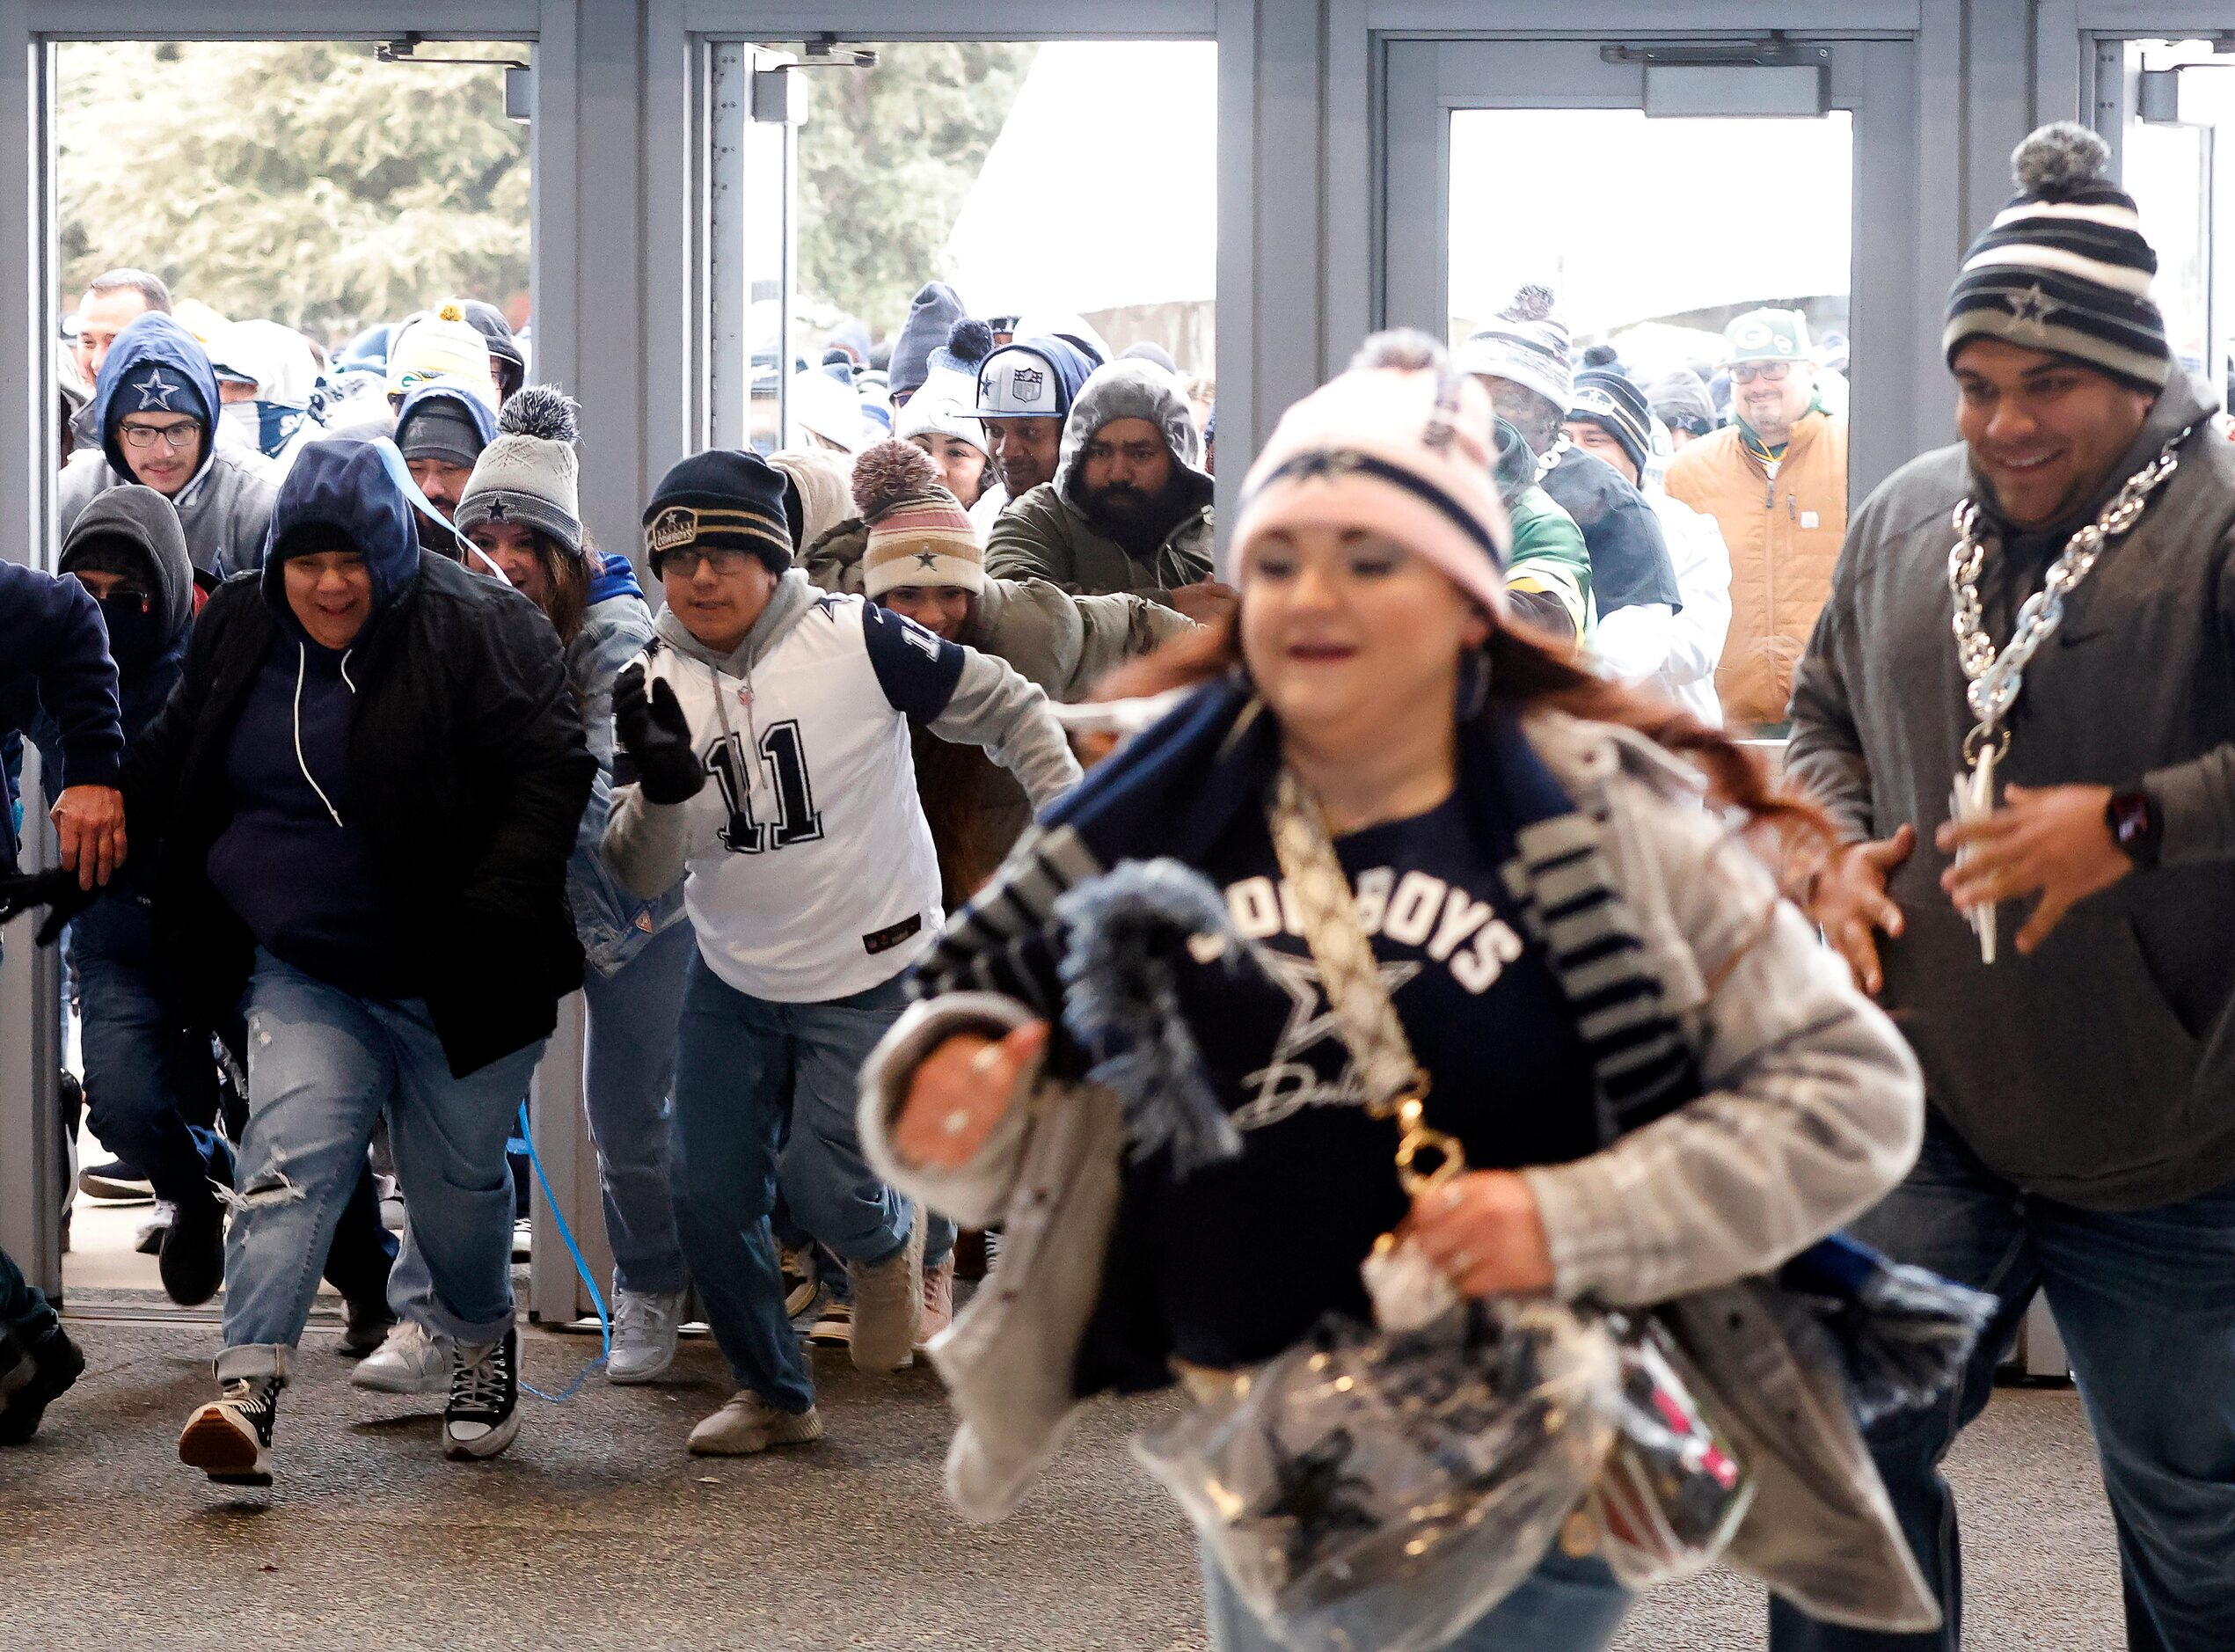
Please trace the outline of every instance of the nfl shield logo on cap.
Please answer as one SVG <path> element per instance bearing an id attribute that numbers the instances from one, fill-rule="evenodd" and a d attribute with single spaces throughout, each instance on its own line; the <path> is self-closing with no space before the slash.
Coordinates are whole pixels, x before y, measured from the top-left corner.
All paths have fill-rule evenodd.
<path id="1" fill-rule="evenodd" d="M 1010 389 L 1014 400 L 1020 404 L 1035 404 L 1042 398 L 1045 388 L 1045 373 L 1040 369 L 1019 366 L 1010 374 Z"/>

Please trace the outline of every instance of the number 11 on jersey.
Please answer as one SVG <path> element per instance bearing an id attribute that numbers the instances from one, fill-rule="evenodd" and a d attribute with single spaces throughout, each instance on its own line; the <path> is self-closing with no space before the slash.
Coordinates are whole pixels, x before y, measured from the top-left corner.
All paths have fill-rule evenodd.
<path id="1" fill-rule="evenodd" d="M 756 821 L 751 804 L 751 771 L 741 738 L 734 733 L 715 746 L 706 761 L 722 792 L 729 817 L 719 836 L 733 852 L 758 853 L 820 838 L 824 835 L 821 814 L 815 807 L 798 721 L 788 720 L 772 725 L 761 735 L 756 754 L 767 771 L 776 797 L 778 817 L 772 823 Z"/>

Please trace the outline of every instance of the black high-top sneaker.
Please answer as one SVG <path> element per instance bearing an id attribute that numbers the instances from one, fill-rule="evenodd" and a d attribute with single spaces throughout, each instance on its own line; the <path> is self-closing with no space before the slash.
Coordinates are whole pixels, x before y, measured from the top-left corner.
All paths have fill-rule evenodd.
<path id="1" fill-rule="evenodd" d="M 0 1327 L 0 1446 L 19 1445 L 30 1440 L 40 1424 L 46 1407 L 74 1384 L 86 1366 L 84 1354 L 56 1321 L 34 1336 L 25 1336 Z"/>
<path id="2" fill-rule="evenodd" d="M 223 1383 L 222 1399 L 200 1407 L 187 1422 L 178 1444 L 181 1462 L 203 1470 L 213 1482 L 263 1487 L 272 1483 L 270 1451 L 278 1396 L 287 1385 L 285 1377 L 270 1374 L 232 1378 Z"/>
<path id="3" fill-rule="evenodd" d="M 500 1341 L 481 1348 L 455 1347 L 451 1356 L 449 1399 L 445 1412 L 443 1445 L 445 1457 L 483 1460 L 499 1455 L 512 1443 L 518 1431 L 518 1335 L 516 1327 L 508 1327 Z"/>

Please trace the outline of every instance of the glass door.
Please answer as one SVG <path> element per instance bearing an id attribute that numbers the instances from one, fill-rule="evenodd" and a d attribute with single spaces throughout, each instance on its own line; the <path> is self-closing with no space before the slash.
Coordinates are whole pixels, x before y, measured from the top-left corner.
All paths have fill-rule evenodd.
<path id="1" fill-rule="evenodd" d="M 1907 41 L 1804 41 L 1626 43 L 1580 40 L 1395 41 L 1386 47 L 1380 312 L 1387 324 L 1415 325 L 1458 343 L 1511 305 L 1522 288 L 1543 288 L 1576 354 L 1605 345 L 1641 383 L 1688 369 L 1698 373 L 1727 416 L 1725 326 L 1757 308 L 1797 311 L 1806 321 L 1825 406 L 1852 414 L 1850 489 L 1855 499 L 1925 446 L 1946 439 L 1947 415 L 1934 326 L 1917 325 L 1918 266 L 1913 47 Z"/>
<path id="2" fill-rule="evenodd" d="M 2235 149 L 2218 153 L 2222 135 L 2235 138 L 2235 35 L 2216 39 L 2141 39 L 2103 40 L 2099 59 L 2099 114 L 2118 160 L 2123 186 L 2135 199 L 2159 263 L 2154 288 L 2176 358 L 2225 396 L 2235 354 L 2235 246 L 2220 247 L 2220 226 L 2235 223 Z"/>

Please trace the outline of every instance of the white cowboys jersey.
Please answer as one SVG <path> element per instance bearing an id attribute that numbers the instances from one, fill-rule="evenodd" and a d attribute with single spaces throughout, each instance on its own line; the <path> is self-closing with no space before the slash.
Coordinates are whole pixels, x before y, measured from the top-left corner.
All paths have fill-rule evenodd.
<path id="1" fill-rule="evenodd" d="M 898 975 L 929 946 L 943 923 L 936 850 L 917 796 L 907 717 L 937 718 L 953 695 L 968 652 L 856 596 L 821 596 L 742 680 L 657 643 L 646 654 L 651 675 L 668 681 L 683 710 L 711 781 L 688 804 L 686 904 L 708 967 L 741 993 L 775 1002 L 822 1002 L 865 991 Z"/>

